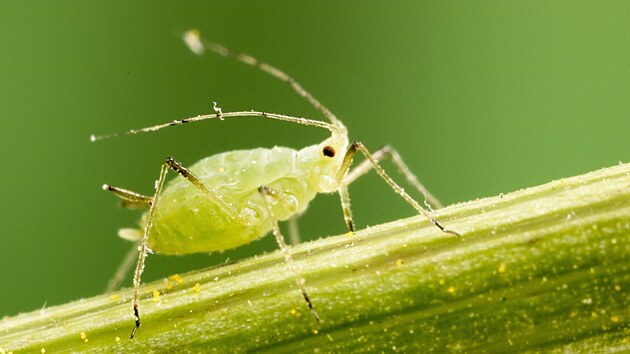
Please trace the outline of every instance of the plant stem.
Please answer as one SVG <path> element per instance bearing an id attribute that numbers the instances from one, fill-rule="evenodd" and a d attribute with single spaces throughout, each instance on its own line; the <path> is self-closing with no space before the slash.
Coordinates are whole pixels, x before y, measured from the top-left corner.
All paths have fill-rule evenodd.
<path id="1" fill-rule="evenodd" d="M 318 326 L 312 318 L 279 252 L 215 268 L 202 270 L 145 285 L 141 289 L 141 310 L 143 324 L 132 341 L 128 339 L 133 323 L 129 289 L 0 320 L 0 353 L 34 351 L 146 352 L 150 351 L 215 352 L 271 351 L 276 352 L 427 352 L 431 351 L 496 352 L 560 351 L 581 352 L 630 350 L 630 163 L 495 197 L 450 206 L 433 213 L 444 225 L 463 234 L 461 238 L 444 234 L 420 216 L 362 230 L 354 234 L 331 237 L 293 247 L 292 254 L 306 281 L 305 285 L 323 322 Z"/>

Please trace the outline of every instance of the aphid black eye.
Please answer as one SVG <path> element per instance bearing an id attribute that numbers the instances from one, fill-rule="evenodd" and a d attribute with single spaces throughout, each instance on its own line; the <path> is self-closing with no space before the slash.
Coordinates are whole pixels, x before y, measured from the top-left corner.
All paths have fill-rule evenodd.
<path id="1" fill-rule="evenodd" d="M 325 146 L 322 152 L 324 156 L 330 157 L 334 157 L 335 155 L 335 151 L 333 147 L 329 146 Z"/>

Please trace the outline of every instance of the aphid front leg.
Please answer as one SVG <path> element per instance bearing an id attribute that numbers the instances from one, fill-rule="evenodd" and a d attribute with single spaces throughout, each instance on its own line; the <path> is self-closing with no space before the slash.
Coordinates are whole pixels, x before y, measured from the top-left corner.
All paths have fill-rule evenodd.
<path id="1" fill-rule="evenodd" d="M 415 188 L 424 198 L 424 205 L 431 211 L 433 207 L 437 209 L 443 208 L 443 206 L 419 181 L 404 162 L 401 157 L 395 149 L 389 145 L 387 145 L 372 153 L 372 157 L 378 162 L 379 162 L 386 158 L 390 158 L 399 171 L 405 178 L 409 184 Z M 366 159 L 357 166 L 348 172 L 348 173 L 343 180 L 343 184 L 348 185 L 372 169 L 374 166 L 370 160 Z"/>
<path id="2" fill-rule="evenodd" d="M 346 184 L 340 183 L 338 190 L 340 196 L 342 209 L 343 211 L 344 221 L 350 234 L 354 234 L 354 225 L 350 205 L 350 200 L 348 190 Z M 345 168 L 344 174 L 348 170 L 351 160 Z M 341 169 L 344 169 L 343 165 Z"/>
<path id="3" fill-rule="evenodd" d="M 337 176 L 339 183 L 339 191 L 342 201 L 342 207 L 344 210 L 344 218 L 346 218 L 346 224 L 348 224 L 347 218 L 351 216 L 349 200 L 347 190 L 347 186 L 344 182 L 348 177 L 352 177 L 352 174 L 346 175 L 357 151 L 359 151 L 364 154 L 367 160 L 386 183 L 408 203 L 422 215 L 424 216 L 437 227 L 445 233 L 451 234 L 457 236 L 461 236 L 458 232 L 446 229 L 441 223 L 434 218 L 414 199 L 388 175 L 385 171 L 379 164 L 377 160 L 361 142 L 355 141 L 350 146 L 347 151 Z"/>
<path id="4" fill-rule="evenodd" d="M 272 225 L 272 231 L 280 248 L 283 253 L 285 260 L 290 271 L 294 274 L 297 285 L 315 320 L 319 325 L 320 319 L 316 311 L 304 286 L 305 281 L 293 261 L 290 250 L 281 233 L 276 219 L 269 204 L 268 199 L 276 200 L 277 201 L 280 197 L 278 192 L 271 188 L 266 186 L 260 186 L 258 190 L 262 197 L 264 207 L 268 213 L 270 221 Z"/>

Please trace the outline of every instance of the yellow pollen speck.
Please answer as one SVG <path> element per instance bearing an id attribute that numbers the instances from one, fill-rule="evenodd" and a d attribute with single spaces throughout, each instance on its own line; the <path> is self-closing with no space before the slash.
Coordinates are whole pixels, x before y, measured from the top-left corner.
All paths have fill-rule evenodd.
<path id="1" fill-rule="evenodd" d="M 333 337 L 329 334 L 326 335 L 326 336 L 329 340 L 330 341 L 332 342 L 333 341 Z"/>
<path id="2" fill-rule="evenodd" d="M 354 236 L 354 232 L 353 231 L 349 231 L 346 233 L 346 237 L 350 237 Z"/>
<path id="3" fill-rule="evenodd" d="M 455 288 L 451 286 L 451 287 L 448 288 L 447 291 L 452 294 L 454 294 L 456 292 L 456 288 Z"/>
<path id="4" fill-rule="evenodd" d="M 594 311 L 592 312 L 591 313 L 592 318 L 594 318 L 598 317 L 598 314 Z"/>
<path id="5" fill-rule="evenodd" d="M 166 281 L 166 289 L 170 290 L 171 288 L 172 290 L 172 283 L 170 281 Z"/>
<path id="6" fill-rule="evenodd" d="M 85 340 L 87 343 L 87 336 L 85 332 L 81 332 L 80 335 L 81 339 Z"/>
<path id="7" fill-rule="evenodd" d="M 83 340 L 85 341 L 83 342 L 88 343 L 89 341 L 89 339 L 87 338 Z"/>
<path id="8" fill-rule="evenodd" d="M 43 346 L 40 351 L 41 353 L 45 353 L 46 351 L 46 350 Z"/>
<path id="9" fill-rule="evenodd" d="M 312 330 L 313 334 L 318 334 L 318 330 L 316 329 L 314 329 Z"/>
<path id="10" fill-rule="evenodd" d="M 569 315 L 570 318 L 576 317 L 577 315 L 577 313 L 575 312 L 571 312 Z"/>
<path id="11" fill-rule="evenodd" d="M 174 274 L 170 276 L 169 275 L 169 279 L 174 281 L 180 284 L 183 283 L 183 279 L 178 275 L 180 274 Z"/>
<path id="12" fill-rule="evenodd" d="M 291 314 L 295 316 L 298 312 L 297 311 L 297 310 L 293 308 L 292 310 L 291 308 Z"/>
<path id="13" fill-rule="evenodd" d="M 120 337 L 116 336 L 118 337 L 115 337 L 115 341 L 118 342 L 120 341 Z"/>
<path id="14" fill-rule="evenodd" d="M 611 321 L 616 323 L 620 322 L 620 317 L 616 315 L 610 317 Z"/>
<path id="15" fill-rule="evenodd" d="M 219 170 L 219 172 L 222 172 L 220 173 L 225 172 L 225 168 L 224 167 L 220 167 Z"/>
<path id="16" fill-rule="evenodd" d="M 617 291 L 620 291 L 621 290 L 621 286 L 619 284 L 615 284 L 617 285 L 614 285 L 614 289 Z"/>
<path id="17" fill-rule="evenodd" d="M 200 284 L 198 283 L 196 283 L 193 288 L 195 292 L 200 292 L 201 290 Z"/>
<path id="18" fill-rule="evenodd" d="M 445 284 L 445 280 L 443 279 L 439 279 L 438 282 L 440 285 L 444 285 Z"/>
<path id="19" fill-rule="evenodd" d="M 152 293 L 154 302 L 159 302 L 160 298 L 160 292 L 156 290 L 153 290 Z"/>
<path id="20" fill-rule="evenodd" d="M 402 259 L 397 259 L 396 262 L 396 266 L 400 268 L 401 267 L 403 262 L 402 263 Z"/>
<path id="21" fill-rule="evenodd" d="M 505 263 L 501 263 L 499 266 L 498 271 L 500 273 L 504 273 L 506 271 L 506 267 Z"/>
<path id="22" fill-rule="evenodd" d="M 116 294 L 114 294 L 110 296 L 113 301 L 118 301 L 120 298 L 120 296 Z"/>

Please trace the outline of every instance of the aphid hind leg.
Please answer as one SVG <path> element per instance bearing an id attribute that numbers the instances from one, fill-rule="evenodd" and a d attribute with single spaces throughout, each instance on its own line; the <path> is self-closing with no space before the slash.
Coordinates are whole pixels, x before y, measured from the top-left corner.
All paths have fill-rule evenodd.
<path id="1" fill-rule="evenodd" d="M 289 239 L 291 245 L 296 245 L 300 243 L 299 227 L 298 222 L 298 217 L 299 216 L 295 215 L 288 219 L 287 224 L 288 228 L 287 228 Z"/>
<path id="2" fill-rule="evenodd" d="M 342 201 L 342 207 L 344 210 L 344 218 L 351 217 L 349 199 L 347 193 L 347 185 L 343 183 L 347 173 L 357 151 L 363 153 L 369 162 L 383 180 L 398 194 L 409 204 L 443 232 L 457 236 L 461 236 L 458 232 L 447 229 L 437 220 L 431 216 L 427 210 L 426 210 L 401 187 L 389 176 L 365 146 L 361 142 L 355 141 L 350 146 L 346 152 L 345 156 L 337 176 L 339 183 L 339 191 Z M 345 221 L 348 225 L 348 220 Z"/>
<path id="3" fill-rule="evenodd" d="M 127 253 L 124 259 L 116 271 L 115 275 L 109 281 L 106 289 L 106 293 L 109 293 L 117 289 L 119 289 L 129 271 L 133 265 L 134 261 L 138 255 L 138 242 L 134 242 L 132 247 Z"/>
<path id="4" fill-rule="evenodd" d="M 286 243 L 282 234 L 281 233 L 276 219 L 269 204 L 268 199 L 278 200 L 279 196 L 278 192 L 271 188 L 266 186 L 260 186 L 258 190 L 261 195 L 263 202 L 263 204 L 267 211 L 272 225 L 272 231 L 279 246 L 283 254 L 288 267 L 295 277 L 296 283 L 314 318 L 317 323 L 320 324 L 320 318 L 316 311 L 304 286 L 305 281 L 295 264 L 292 258 L 289 247 Z"/>
<path id="5" fill-rule="evenodd" d="M 391 159 L 392 163 L 397 167 L 399 172 L 404 176 L 409 185 L 413 186 L 424 198 L 424 204 L 431 212 L 433 207 L 437 209 L 443 208 L 443 205 L 421 184 L 417 178 L 411 171 L 402 159 L 398 152 L 394 148 L 389 145 L 387 145 L 372 153 L 372 157 L 378 162 L 379 162 L 387 158 Z M 363 175 L 371 170 L 374 166 L 370 160 L 366 159 L 357 166 L 349 171 L 343 180 L 343 184 L 348 185 Z"/>
<path id="6" fill-rule="evenodd" d="M 139 253 L 133 282 L 134 288 L 133 301 L 132 299 L 135 319 L 135 325 L 130 338 L 134 337 L 135 333 L 140 326 L 139 303 L 139 289 L 141 282 L 141 278 L 148 250 L 148 241 L 151 228 L 153 223 L 155 211 L 155 206 L 159 201 L 159 197 L 164 183 L 165 177 L 169 169 L 175 171 L 203 192 L 229 215 L 236 218 L 236 213 L 233 208 L 226 203 L 221 196 L 214 192 L 210 187 L 191 171 L 175 160 L 171 157 L 168 157 L 162 166 L 156 185 L 155 195 L 151 200 L 144 231 L 139 248 Z"/>
<path id="7" fill-rule="evenodd" d="M 154 198 L 148 196 L 142 195 L 138 193 L 125 189 L 105 184 L 102 186 L 103 190 L 114 192 L 113 193 L 122 200 L 122 206 L 126 208 L 133 209 L 144 209 L 149 208 Z"/>
<path id="8" fill-rule="evenodd" d="M 114 192 L 113 193 L 122 200 L 122 206 L 131 209 L 145 209 L 149 208 L 154 198 L 125 189 L 105 184 L 102 186 L 103 190 Z M 135 242 L 131 248 L 127 253 L 124 259 L 117 269 L 114 275 L 110 280 L 106 288 L 107 293 L 118 289 L 121 285 L 132 266 L 138 254 L 138 242 Z"/>
<path id="9" fill-rule="evenodd" d="M 133 284 L 134 289 L 132 303 L 135 320 L 135 325 L 129 339 L 133 339 L 136 332 L 140 326 L 139 301 L 139 289 L 141 282 L 141 276 L 144 269 L 145 261 L 148 251 L 148 245 L 149 233 L 153 223 L 155 212 L 155 207 L 159 201 L 159 197 L 164 183 L 165 177 L 168 171 L 169 167 L 167 163 L 163 163 L 161 168 L 159 177 L 155 186 L 155 193 L 150 206 L 148 213 L 143 235 L 138 250 L 138 257 L 134 273 Z"/>
<path id="10" fill-rule="evenodd" d="M 171 169 L 179 174 L 203 192 L 217 205 L 233 218 L 237 219 L 237 214 L 234 208 L 224 201 L 222 197 L 213 190 L 210 187 L 191 171 L 186 168 L 180 163 L 175 160 L 171 157 L 166 159 L 165 165 Z"/>

